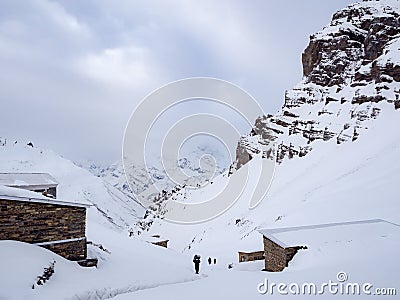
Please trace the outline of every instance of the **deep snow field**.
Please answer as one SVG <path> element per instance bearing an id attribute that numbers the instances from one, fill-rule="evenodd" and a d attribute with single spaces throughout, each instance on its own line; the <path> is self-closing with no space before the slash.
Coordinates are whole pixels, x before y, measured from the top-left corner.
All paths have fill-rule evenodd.
<path id="1" fill-rule="evenodd" d="M 107 299 L 115 296 L 119 299 L 154 299 L 160 297 L 167 299 L 214 299 L 220 296 L 234 299 L 272 297 L 258 294 L 257 287 L 266 277 L 270 282 L 297 283 L 310 282 L 321 283 L 336 279 L 337 272 L 347 272 L 348 282 L 371 283 L 375 287 L 400 288 L 400 260 L 396 259 L 400 243 L 400 228 L 387 222 L 363 225 L 359 228 L 339 226 L 305 235 L 293 234 L 309 248 L 298 253 L 282 273 L 262 272 L 263 261 L 238 264 L 237 251 L 262 250 L 262 236 L 257 230 L 264 228 L 276 228 L 375 219 L 400 224 L 398 193 L 400 138 L 397 133 L 400 121 L 391 105 L 370 126 L 369 130 L 355 142 L 338 145 L 334 142 L 315 143 L 313 151 L 304 159 L 294 159 L 278 166 L 269 192 L 263 201 L 253 210 L 248 210 L 248 197 L 254 184 L 250 181 L 241 197 L 234 206 L 221 216 L 208 222 L 192 225 L 181 225 L 157 220 L 148 232 L 139 237 L 128 238 L 128 229 L 143 213 L 143 208 L 93 175 L 52 152 L 17 144 L 0 147 L 0 162 L 3 172 L 41 171 L 51 173 L 59 183 L 60 198 L 84 200 L 96 204 L 87 211 L 87 238 L 95 243 L 103 245 L 111 254 L 89 245 L 89 256 L 99 257 L 99 268 L 84 268 L 37 246 L 11 241 L 0 241 L 0 262 L 1 268 L 0 299 Z M 55 273 L 45 285 L 32 287 L 36 278 L 55 259 Z M 156 233 L 169 240 L 169 250 L 144 242 L 145 237 Z M 192 258 L 195 253 L 202 256 L 201 275 L 194 275 Z M 194 198 L 198 192 L 204 197 L 227 178 L 222 175 L 212 186 L 192 193 Z M 217 264 L 208 266 L 206 260 L 208 256 L 217 258 Z M 253 159 L 248 166 L 257 170 L 258 159 Z M 243 176 L 240 170 L 231 176 Z M 323 299 L 329 299 L 330 295 L 325 294 Z M 275 290 L 274 297 L 281 297 Z M 228 264 L 234 267 L 228 270 Z"/>

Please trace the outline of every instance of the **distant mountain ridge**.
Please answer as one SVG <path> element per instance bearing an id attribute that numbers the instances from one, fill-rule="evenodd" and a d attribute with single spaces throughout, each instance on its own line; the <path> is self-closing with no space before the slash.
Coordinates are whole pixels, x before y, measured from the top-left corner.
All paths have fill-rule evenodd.
<path id="1" fill-rule="evenodd" d="M 134 178 L 131 178 L 133 195 L 130 187 L 127 182 L 122 161 L 118 161 L 108 166 L 104 167 L 91 163 L 81 165 L 95 175 L 103 179 L 116 188 L 130 197 L 134 197 L 141 194 L 145 195 L 145 191 L 156 185 L 160 191 L 163 190 L 170 191 L 175 188 L 176 184 L 171 180 L 165 170 L 160 165 L 150 164 L 146 167 L 135 167 Z M 185 157 L 181 157 L 176 163 L 176 168 L 193 177 L 200 182 L 204 180 L 203 176 L 207 171 L 212 169 L 213 162 L 206 159 L 202 159 L 202 170 L 198 163 L 203 155 L 207 154 L 213 156 L 217 162 L 216 169 L 216 175 L 223 173 L 229 166 L 228 158 L 215 147 L 212 145 L 199 145 L 190 152 L 185 153 Z M 150 172 L 151 180 L 148 180 L 147 172 Z M 151 194 L 144 197 L 154 197 L 155 195 Z"/>

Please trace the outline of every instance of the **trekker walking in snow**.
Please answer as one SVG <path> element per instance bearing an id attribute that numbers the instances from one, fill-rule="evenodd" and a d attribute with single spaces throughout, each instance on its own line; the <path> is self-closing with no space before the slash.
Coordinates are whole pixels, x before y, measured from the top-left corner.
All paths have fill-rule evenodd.
<path id="1" fill-rule="evenodd" d="M 211 261 L 211 257 L 209 257 L 208 260 L 208 264 L 211 265 L 212 259 Z"/>
<path id="2" fill-rule="evenodd" d="M 196 274 L 199 274 L 200 257 L 199 255 L 195 255 L 193 261 L 193 262 L 195 265 L 195 270 Z"/>

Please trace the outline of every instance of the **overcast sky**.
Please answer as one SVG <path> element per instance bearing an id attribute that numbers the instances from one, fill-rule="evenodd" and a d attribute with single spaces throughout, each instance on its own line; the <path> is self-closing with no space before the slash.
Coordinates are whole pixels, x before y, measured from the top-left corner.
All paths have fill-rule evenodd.
<path id="1" fill-rule="evenodd" d="M 51 149 L 75 161 L 90 159 L 105 164 L 121 159 L 121 151 L 124 129 L 134 108 L 151 91 L 171 81 L 193 76 L 207 76 L 220 78 L 237 84 L 256 98 L 267 113 L 275 113 L 283 103 L 284 92 L 302 79 L 301 54 L 308 43 L 309 35 L 321 29 L 328 24 L 333 13 L 354 1 L 340 0 L 329 1 L 313 0 L 194 1 L 145 1 L 125 0 L 111 1 L 93 0 L 89 1 L 1 0 L 0 5 L 0 136 L 23 142 L 31 141 L 38 146 Z"/>

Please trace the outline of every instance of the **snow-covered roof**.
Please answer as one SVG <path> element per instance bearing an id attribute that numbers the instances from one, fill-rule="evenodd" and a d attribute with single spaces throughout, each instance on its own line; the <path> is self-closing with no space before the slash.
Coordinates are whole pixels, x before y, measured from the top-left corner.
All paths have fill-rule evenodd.
<path id="1" fill-rule="evenodd" d="M 313 225 L 283 228 L 265 229 L 259 230 L 260 233 L 267 238 L 284 248 L 292 246 L 298 246 L 306 244 L 325 237 L 341 238 L 348 235 L 349 232 L 357 232 L 360 234 L 365 231 L 365 232 L 377 230 L 377 226 L 384 227 L 391 226 L 391 227 L 395 226 L 400 230 L 400 225 L 395 224 L 381 219 L 370 219 L 372 220 L 367 220 L 344 222 L 324 224 Z"/>
<path id="2" fill-rule="evenodd" d="M 59 199 L 53 199 L 32 191 L 11 187 L 0 185 L 0 199 L 11 200 L 16 201 L 31 202 L 62 205 L 67 206 L 88 207 L 92 206 L 89 203 L 66 201 Z"/>
<path id="3" fill-rule="evenodd" d="M 48 173 L 0 173 L 0 185 L 15 187 L 36 187 L 40 188 L 51 187 L 56 187 L 58 184 L 56 180 Z"/>

